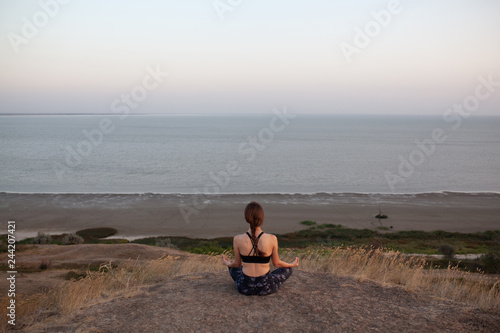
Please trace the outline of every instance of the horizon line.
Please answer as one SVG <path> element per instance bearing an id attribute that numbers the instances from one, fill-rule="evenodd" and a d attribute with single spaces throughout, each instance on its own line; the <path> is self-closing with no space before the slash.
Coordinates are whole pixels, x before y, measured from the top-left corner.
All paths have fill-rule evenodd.
<path id="1" fill-rule="evenodd" d="M 151 112 L 147 113 L 130 113 L 126 116 L 145 116 L 149 115 L 156 116 L 241 116 L 264 115 L 268 115 L 268 112 L 242 113 L 218 112 L 220 113 L 154 113 Z M 394 114 L 390 113 L 382 114 L 370 114 L 356 113 L 352 114 L 348 113 L 292 113 L 297 115 L 316 116 L 370 116 L 374 117 L 381 116 L 394 116 L 405 117 L 409 116 L 414 117 L 439 117 L 442 115 L 428 114 L 418 114 L 414 113 L 408 114 Z M 19 113 L 0 113 L 0 116 L 123 116 L 123 114 L 111 113 L 25 113 L 27 112 Z M 500 114 L 478 114 L 474 117 L 500 117 Z"/>

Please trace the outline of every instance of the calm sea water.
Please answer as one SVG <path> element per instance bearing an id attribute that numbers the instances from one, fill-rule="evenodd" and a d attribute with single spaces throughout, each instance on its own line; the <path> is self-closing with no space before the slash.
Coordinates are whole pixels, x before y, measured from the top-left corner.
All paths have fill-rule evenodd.
<path id="1" fill-rule="evenodd" d="M 118 116 L 0 116 L 0 192 L 105 193 L 310 193 L 411 193 L 445 191 L 468 192 L 500 192 L 500 117 L 472 117 L 465 119 L 456 129 L 439 117 L 353 116 L 314 116 L 298 115 L 293 119 L 283 120 L 273 114 L 252 116 L 132 116 L 122 119 Z M 434 132 L 440 135 L 438 140 L 432 141 Z"/>

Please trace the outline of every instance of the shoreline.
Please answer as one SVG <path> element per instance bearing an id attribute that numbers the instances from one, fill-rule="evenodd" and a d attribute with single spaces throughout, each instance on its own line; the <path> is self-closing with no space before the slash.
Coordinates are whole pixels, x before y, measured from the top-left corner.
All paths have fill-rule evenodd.
<path id="1" fill-rule="evenodd" d="M 234 196 L 255 195 L 297 196 L 311 196 L 326 195 L 335 196 L 358 195 L 368 195 L 366 196 L 374 195 L 386 197 L 396 196 L 410 196 L 433 195 L 499 195 L 500 191 L 477 190 L 475 191 L 459 191 L 447 190 L 435 191 L 413 192 L 352 192 L 348 191 L 340 192 L 327 192 L 323 191 L 317 192 L 222 192 L 215 194 L 194 193 L 172 192 L 23 192 L 0 190 L 0 196 L 5 195 L 140 195 L 169 196 L 174 196 L 178 197 L 187 196 L 197 196 L 216 197 L 234 195 Z"/>
<path id="2" fill-rule="evenodd" d="M 444 192 L 409 194 L 320 193 L 314 194 L 222 194 L 218 195 L 162 194 L 44 194 L 40 193 L 30 194 L 1 192 L 0 197 L 0 220 L 16 220 L 16 232 L 18 239 L 30 237 L 39 231 L 49 233 L 71 233 L 82 229 L 98 227 L 112 227 L 117 229 L 116 238 L 141 238 L 149 236 L 182 236 L 194 238 L 210 238 L 230 236 L 244 232 L 248 227 L 243 217 L 244 208 L 249 201 L 258 201 L 263 205 L 265 216 L 263 229 L 267 232 L 282 234 L 305 229 L 301 221 L 312 220 L 318 223 L 340 224 L 346 228 L 375 229 L 380 226 L 393 227 L 390 231 L 415 230 L 429 231 L 440 230 L 455 232 L 475 232 L 500 229 L 500 193 L 484 193 Z M 390 218 L 379 222 L 375 217 L 379 209 Z"/>

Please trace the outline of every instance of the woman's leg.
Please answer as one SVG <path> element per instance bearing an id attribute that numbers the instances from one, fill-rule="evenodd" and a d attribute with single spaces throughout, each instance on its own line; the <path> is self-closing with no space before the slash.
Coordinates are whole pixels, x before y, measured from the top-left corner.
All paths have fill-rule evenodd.
<path id="1" fill-rule="evenodd" d="M 293 268 L 279 268 L 271 272 L 271 273 L 273 280 L 280 283 L 281 284 L 288 279 L 291 275 L 293 271 Z"/>
<path id="2" fill-rule="evenodd" d="M 242 267 L 232 268 L 231 266 L 229 269 L 230 274 L 234 281 L 237 291 L 245 295 L 253 295 L 257 294 L 254 289 L 255 289 L 255 281 L 260 278 L 250 277 L 245 275 L 242 271 Z"/>
<path id="3" fill-rule="evenodd" d="M 280 287 L 288 278 L 292 274 L 293 268 L 279 268 L 274 271 L 266 275 L 261 283 L 262 287 L 258 294 L 262 296 L 270 294 L 275 293 Z"/>
<path id="4" fill-rule="evenodd" d="M 266 275 L 259 277 L 250 277 L 243 274 L 241 266 L 237 268 L 229 268 L 229 272 L 235 283 L 237 290 L 241 293 L 247 295 L 267 295 L 275 292 L 279 289 L 283 282 L 287 280 L 293 272 L 293 268 L 279 268 L 272 272 L 268 272 Z"/>

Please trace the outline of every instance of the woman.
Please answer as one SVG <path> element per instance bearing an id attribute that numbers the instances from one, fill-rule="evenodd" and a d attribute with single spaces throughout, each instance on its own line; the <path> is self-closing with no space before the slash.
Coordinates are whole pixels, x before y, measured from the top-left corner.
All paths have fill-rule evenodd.
<path id="1" fill-rule="evenodd" d="M 250 202 L 245 209 L 245 219 L 250 225 L 249 230 L 244 234 L 235 236 L 233 240 L 233 245 L 235 256 L 235 260 L 231 262 L 225 255 L 222 255 L 222 260 L 225 265 L 229 267 L 229 271 L 231 276 L 235 282 L 236 287 L 239 292 L 246 295 L 267 295 L 276 292 L 284 281 L 292 274 L 292 267 L 297 267 L 299 263 L 298 256 L 293 263 L 286 263 L 280 260 L 278 254 L 278 242 L 276 236 L 262 232 L 261 227 L 264 217 L 263 209 L 259 203 L 255 202 Z M 270 258 L 277 269 L 271 273 L 269 264 Z"/>

